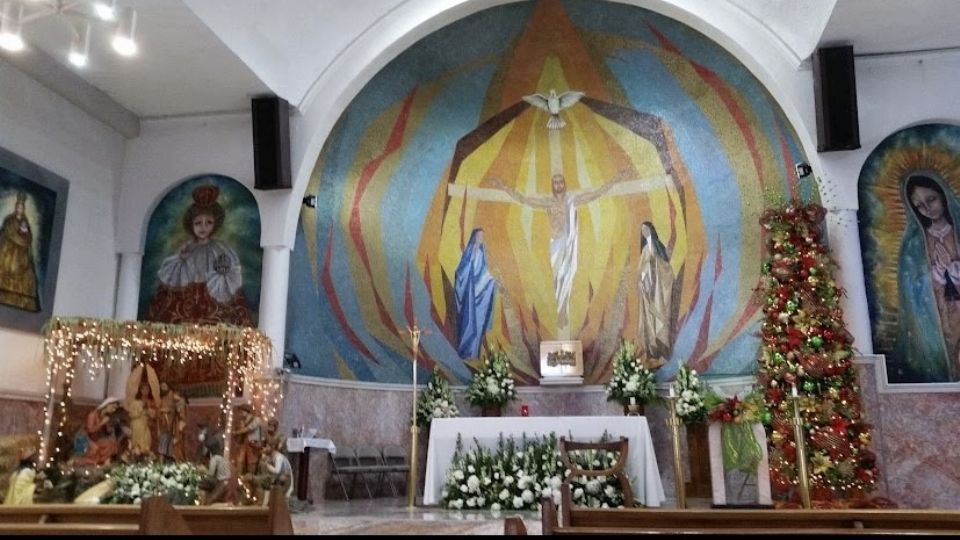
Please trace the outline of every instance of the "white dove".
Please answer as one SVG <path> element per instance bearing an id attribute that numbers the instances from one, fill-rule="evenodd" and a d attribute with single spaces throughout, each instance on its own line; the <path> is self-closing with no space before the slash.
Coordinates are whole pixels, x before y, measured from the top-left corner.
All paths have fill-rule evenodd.
<path id="1" fill-rule="evenodd" d="M 585 94 L 579 91 L 566 91 L 558 96 L 555 90 L 551 89 L 548 97 L 538 93 L 533 95 L 523 96 L 523 100 L 532 105 L 541 109 L 548 111 L 551 115 L 547 123 L 547 128 L 553 130 L 560 129 L 566 126 L 566 122 L 559 116 L 560 111 L 570 107 L 579 101 Z"/>

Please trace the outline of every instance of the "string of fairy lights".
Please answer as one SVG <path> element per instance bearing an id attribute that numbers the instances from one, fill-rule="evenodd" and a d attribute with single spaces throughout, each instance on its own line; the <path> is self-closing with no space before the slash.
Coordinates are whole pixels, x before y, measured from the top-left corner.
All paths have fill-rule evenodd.
<path id="1" fill-rule="evenodd" d="M 274 418 L 279 413 L 283 397 L 279 373 L 268 373 L 273 346 L 268 337 L 258 329 L 228 325 L 168 324 L 148 322 L 82 318 L 57 318 L 50 319 L 43 329 L 43 354 L 46 366 L 46 386 L 43 428 L 37 433 L 40 437 L 39 463 L 50 465 L 61 450 L 60 444 L 68 417 L 68 407 L 78 370 L 92 380 L 108 370 L 121 365 L 144 363 L 157 364 L 161 362 L 188 364 L 198 362 L 223 361 L 226 368 L 227 383 L 221 396 L 220 412 L 225 426 L 233 426 L 234 396 L 246 394 L 260 418 Z M 54 452 L 49 451 L 55 408 L 59 413 Z M 229 460 L 231 437 L 224 437 L 224 457 Z M 62 378 L 64 390 L 55 405 L 58 381 Z"/>

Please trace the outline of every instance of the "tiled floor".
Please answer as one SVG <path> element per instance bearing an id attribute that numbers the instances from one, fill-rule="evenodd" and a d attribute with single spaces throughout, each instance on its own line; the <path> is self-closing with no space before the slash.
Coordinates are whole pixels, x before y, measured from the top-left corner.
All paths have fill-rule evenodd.
<path id="1" fill-rule="evenodd" d="M 409 535 L 502 535 L 504 517 L 517 515 L 522 517 L 527 528 L 528 534 L 538 535 L 542 532 L 538 512 L 513 512 L 463 511 L 418 507 L 412 509 L 407 506 L 406 498 L 379 498 L 375 499 L 355 499 L 351 501 L 324 501 L 314 505 L 310 512 L 291 516 L 296 534 L 326 535 L 331 534 Z"/>
<path id="2" fill-rule="evenodd" d="M 351 501 L 321 501 L 307 513 L 292 515 L 294 527 L 297 534 L 323 535 L 333 534 L 406 535 L 502 535 L 504 518 L 510 516 L 521 516 L 530 535 L 541 535 L 540 517 L 537 512 L 511 512 L 465 511 L 418 507 L 412 509 L 407 506 L 406 498 L 378 498 L 374 499 L 355 499 Z M 688 499 L 688 508 L 709 508 L 710 500 Z M 674 508 L 674 500 L 667 500 L 663 508 Z"/>

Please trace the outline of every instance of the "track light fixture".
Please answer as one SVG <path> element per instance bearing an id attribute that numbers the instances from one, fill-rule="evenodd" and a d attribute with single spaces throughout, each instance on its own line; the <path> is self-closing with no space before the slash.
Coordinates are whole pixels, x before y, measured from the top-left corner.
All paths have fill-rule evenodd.
<path id="1" fill-rule="evenodd" d="M 108 33 L 112 47 L 120 55 L 129 57 L 137 53 L 138 47 L 135 37 L 137 18 L 137 12 L 130 8 L 119 9 L 115 0 L 0 0 L 0 47 L 11 52 L 19 52 L 27 47 L 22 35 L 22 27 L 31 22 L 54 16 L 66 19 L 72 32 L 70 50 L 65 54 L 69 63 L 78 68 L 86 67 L 89 62 L 91 35 L 99 28 Z"/>

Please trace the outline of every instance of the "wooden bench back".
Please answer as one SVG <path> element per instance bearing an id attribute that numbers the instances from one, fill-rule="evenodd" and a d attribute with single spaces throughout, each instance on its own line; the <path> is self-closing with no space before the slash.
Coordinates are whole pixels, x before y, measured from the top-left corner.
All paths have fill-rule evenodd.
<path id="1" fill-rule="evenodd" d="M 219 534 L 242 535 L 293 535 L 292 523 L 284 492 L 278 488 L 271 490 L 269 506 L 247 507 L 172 506 L 160 497 L 147 498 L 142 505 L 103 505 L 41 504 L 21 506 L 0 506 L 0 534 Z"/>
<path id="2" fill-rule="evenodd" d="M 676 532 L 687 531 L 729 533 L 749 531 L 784 532 L 790 531 L 831 532 L 839 531 L 862 534 L 867 533 L 929 531 L 960 534 L 960 511 L 931 510 L 879 509 L 812 510 L 790 509 L 751 510 L 741 509 L 669 509 L 649 508 L 593 509 L 573 507 L 565 503 L 558 512 L 550 497 L 542 499 L 542 516 L 543 534 L 628 534 L 632 532 Z M 569 501 L 565 492 L 563 502 Z"/>

